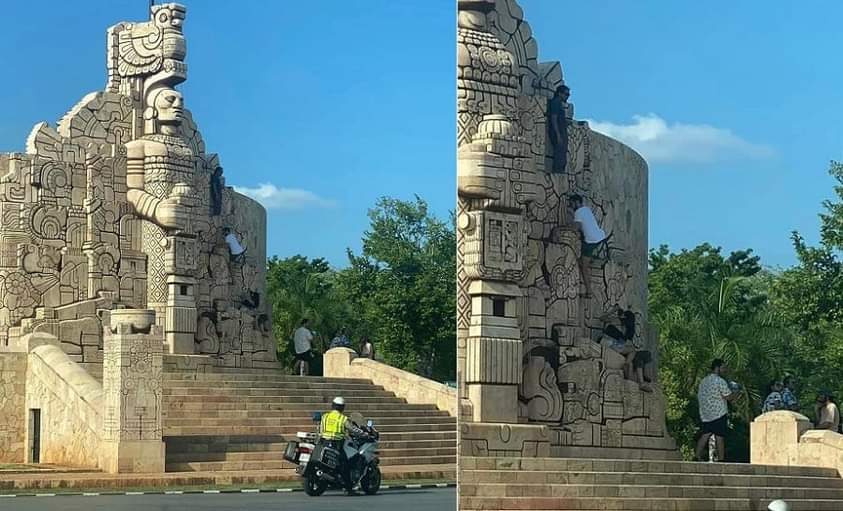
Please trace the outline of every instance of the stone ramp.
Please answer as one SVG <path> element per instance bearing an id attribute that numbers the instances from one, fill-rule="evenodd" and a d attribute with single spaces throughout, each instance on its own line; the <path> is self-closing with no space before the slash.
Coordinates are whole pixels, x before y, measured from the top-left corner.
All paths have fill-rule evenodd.
<path id="1" fill-rule="evenodd" d="M 460 511 L 498 510 L 635 510 L 660 511 L 765 511 L 769 501 L 785 498 L 795 511 L 843 511 L 843 481 L 836 470 L 816 467 L 794 467 L 717 463 L 701 463 L 666 461 L 560 459 L 555 458 L 483 458 L 461 457 L 459 479 Z"/>
<path id="2" fill-rule="evenodd" d="M 440 472 L 454 474 L 456 459 L 456 419 L 433 405 L 411 404 L 367 380 L 350 378 L 299 377 L 266 370 L 253 372 L 243 369 L 199 373 L 187 371 L 164 372 L 163 419 L 167 472 L 200 472 L 270 470 L 293 474 L 294 466 L 282 460 L 286 442 L 296 438 L 297 431 L 314 431 L 313 413 L 329 410 L 331 401 L 337 394 L 346 398 L 346 413 L 360 412 L 366 419 L 372 419 L 381 434 L 380 455 L 383 468 L 394 467 L 398 471 L 407 466 L 436 466 Z"/>

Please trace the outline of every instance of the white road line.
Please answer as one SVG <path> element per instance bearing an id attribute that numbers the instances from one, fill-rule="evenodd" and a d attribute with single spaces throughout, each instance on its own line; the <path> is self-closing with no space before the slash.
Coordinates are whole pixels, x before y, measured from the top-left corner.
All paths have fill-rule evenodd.
<path id="1" fill-rule="evenodd" d="M 260 490 L 258 489 L 241 489 L 241 493 L 259 493 Z"/>
<path id="2" fill-rule="evenodd" d="M 423 486 L 420 484 L 408 484 L 404 486 L 406 487 L 404 488 L 411 489 L 419 489 Z"/>
<path id="3" fill-rule="evenodd" d="M 437 482 L 436 487 L 440 488 L 444 488 L 448 487 L 448 484 L 446 483 L 438 483 Z"/>
<path id="4" fill-rule="evenodd" d="M 100 493 L 93 492 L 91 493 L 86 492 L 82 493 L 82 496 L 90 496 L 88 497 L 95 496 L 100 496 Z"/>
<path id="5" fill-rule="evenodd" d="M 201 493 L 208 494 L 218 494 L 221 492 L 218 490 L 203 490 L 203 492 Z"/>
<path id="6" fill-rule="evenodd" d="M 165 491 L 164 494 L 167 495 L 179 495 L 183 494 L 183 491 Z"/>
<path id="7" fill-rule="evenodd" d="M 143 495 L 146 493 L 144 492 L 126 492 L 125 495 L 130 495 L 134 496 L 139 495 Z"/>
<path id="8" fill-rule="evenodd" d="M 35 494 L 36 497 L 54 497 L 57 495 L 54 493 L 38 493 L 40 494 Z"/>
<path id="9" fill-rule="evenodd" d="M 275 491 L 280 493 L 283 492 L 292 492 L 295 490 L 292 488 L 279 488 Z"/>

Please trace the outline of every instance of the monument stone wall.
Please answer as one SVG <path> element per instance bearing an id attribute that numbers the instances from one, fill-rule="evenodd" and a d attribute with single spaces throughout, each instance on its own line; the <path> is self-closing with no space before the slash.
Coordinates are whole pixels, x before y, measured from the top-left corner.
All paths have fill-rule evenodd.
<path id="1" fill-rule="evenodd" d="M 675 447 L 664 426 L 664 398 L 655 380 L 646 390 L 624 373 L 624 357 L 601 342 L 604 330 L 620 308 L 635 313 L 635 349 L 657 355 L 657 334 L 647 318 L 647 166 L 642 157 L 621 143 L 591 130 L 586 122 L 576 121 L 559 62 L 539 62 L 537 41 L 515 0 L 460 0 L 458 22 L 458 376 L 464 414 L 459 446 L 463 455 L 579 455 L 670 456 Z M 580 228 L 573 221 L 572 197 L 581 196 L 609 237 L 600 254 L 583 255 Z"/>
<path id="2" fill-rule="evenodd" d="M 107 30 L 106 89 L 88 94 L 54 126 L 41 122 L 31 130 L 24 153 L 0 154 L 0 351 L 10 351 L 28 333 L 47 333 L 60 339 L 62 348 L 76 363 L 102 365 L 103 345 L 102 312 L 122 308 L 153 309 L 171 354 L 208 354 L 219 365 L 238 367 L 273 367 L 276 361 L 276 348 L 265 291 L 265 210 L 256 202 L 227 188 L 218 155 L 207 152 L 200 132 L 176 86 L 187 79 L 186 46 L 182 29 L 187 10 L 179 4 L 152 5 L 149 22 L 118 24 Z M 247 250 L 242 257 L 232 258 L 224 236 L 229 229 Z"/>

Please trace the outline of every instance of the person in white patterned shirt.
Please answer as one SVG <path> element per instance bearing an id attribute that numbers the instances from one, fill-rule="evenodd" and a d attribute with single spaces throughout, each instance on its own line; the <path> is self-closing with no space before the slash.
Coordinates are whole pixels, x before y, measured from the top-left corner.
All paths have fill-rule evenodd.
<path id="1" fill-rule="evenodd" d="M 698 459 L 703 460 L 703 453 L 707 451 L 708 443 L 711 435 L 715 436 L 718 461 L 725 461 L 725 439 L 728 429 L 728 402 L 732 401 L 740 395 L 740 390 L 733 390 L 727 381 L 722 377 L 726 372 L 726 367 L 723 359 L 715 359 L 711 365 L 711 373 L 704 377 L 699 386 L 698 391 L 699 412 L 702 423 L 702 434 L 697 445 L 696 454 Z"/>

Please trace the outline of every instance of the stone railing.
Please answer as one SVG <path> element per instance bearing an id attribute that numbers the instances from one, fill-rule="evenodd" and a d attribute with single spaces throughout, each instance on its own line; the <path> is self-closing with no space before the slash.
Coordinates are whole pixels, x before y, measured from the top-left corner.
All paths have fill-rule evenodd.
<path id="1" fill-rule="evenodd" d="M 87 468 L 98 468 L 101 443 L 103 396 L 103 386 L 70 358 L 56 345 L 45 344 L 34 347 L 29 353 L 26 375 L 26 410 L 39 409 L 41 419 L 40 462 Z"/>
<path id="2" fill-rule="evenodd" d="M 366 358 L 358 358 L 353 350 L 346 348 L 334 348 L 324 353 L 323 366 L 323 373 L 325 377 L 346 378 L 358 378 L 371 380 L 374 384 L 379 385 L 411 404 L 433 404 L 441 410 L 446 411 L 452 416 L 456 417 L 458 407 L 456 390 L 445 385 L 388 365 Z"/>
<path id="3" fill-rule="evenodd" d="M 811 430 L 812 424 L 808 418 L 798 413 L 789 411 L 777 411 L 764 414 L 755 419 L 751 425 L 751 463 L 756 464 L 796 466 L 811 466 L 833 468 L 843 475 L 843 435 L 829 430 Z"/>

